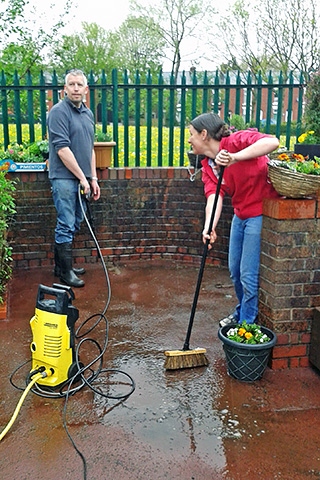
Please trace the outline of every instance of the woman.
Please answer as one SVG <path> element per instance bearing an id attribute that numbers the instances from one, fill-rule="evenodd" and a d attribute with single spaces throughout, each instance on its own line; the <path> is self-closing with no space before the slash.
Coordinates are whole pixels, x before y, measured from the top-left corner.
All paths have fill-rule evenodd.
<path id="1" fill-rule="evenodd" d="M 221 214 L 223 198 L 226 193 L 231 196 L 234 213 L 231 225 L 228 264 L 231 278 L 233 282 L 238 302 L 234 312 L 219 322 L 220 326 L 243 321 L 255 323 L 258 313 L 258 297 L 260 258 L 260 248 L 262 221 L 262 207 L 264 198 L 273 198 L 279 196 L 267 179 L 267 154 L 279 147 L 279 140 L 275 137 L 260 133 L 254 130 L 243 130 L 231 134 L 227 124 L 217 114 L 205 113 L 195 118 L 191 123 L 189 128 L 190 134 L 189 143 L 191 144 L 193 153 L 207 156 L 202 162 L 202 178 L 204 185 L 204 192 L 207 199 L 205 214 L 205 224 L 202 234 L 204 244 L 208 239 L 211 245 L 217 238 L 215 230 Z M 211 214 L 218 180 L 219 166 L 225 166 L 224 173 L 212 231 L 208 232 Z"/>

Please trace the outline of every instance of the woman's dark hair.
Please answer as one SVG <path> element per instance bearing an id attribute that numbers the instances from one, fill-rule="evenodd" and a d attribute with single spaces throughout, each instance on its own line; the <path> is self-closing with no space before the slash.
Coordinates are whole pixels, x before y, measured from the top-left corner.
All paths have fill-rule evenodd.
<path id="1" fill-rule="evenodd" d="M 198 116 L 189 123 L 200 133 L 203 129 L 207 130 L 209 136 L 215 140 L 220 141 L 222 137 L 226 137 L 230 135 L 231 131 L 229 130 L 229 126 L 222 120 L 218 114 L 210 113 L 205 113 Z"/>

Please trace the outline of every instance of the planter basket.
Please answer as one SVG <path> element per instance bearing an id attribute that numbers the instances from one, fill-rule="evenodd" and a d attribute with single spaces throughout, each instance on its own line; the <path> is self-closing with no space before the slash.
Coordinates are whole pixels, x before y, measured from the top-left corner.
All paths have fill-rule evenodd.
<path id="1" fill-rule="evenodd" d="M 276 335 L 270 330 L 265 327 L 260 327 L 261 331 L 269 336 L 270 342 L 259 344 L 248 344 L 238 343 L 227 338 L 226 334 L 229 329 L 236 326 L 234 325 L 228 325 L 219 329 L 218 334 L 219 339 L 223 342 L 223 347 L 225 354 L 227 363 L 227 367 L 229 375 L 241 381 L 250 382 L 257 380 L 261 378 L 267 366 L 271 351 L 277 340 Z"/>
<path id="2" fill-rule="evenodd" d="M 268 173 L 272 184 L 277 192 L 281 195 L 290 198 L 303 198 L 317 195 L 320 189 L 320 176 L 313 175 L 309 175 L 292 171 L 288 169 L 278 166 L 273 163 L 269 162 L 268 167 Z"/>

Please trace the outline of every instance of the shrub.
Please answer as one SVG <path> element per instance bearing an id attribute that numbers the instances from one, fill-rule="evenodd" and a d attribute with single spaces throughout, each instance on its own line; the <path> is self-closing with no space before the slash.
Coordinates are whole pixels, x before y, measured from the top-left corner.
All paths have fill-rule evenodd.
<path id="1" fill-rule="evenodd" d="M 14 182 L 6 177 L 5 172 L 0 171 L 0 303 L 3 303 L 8 281 L 10 280 L 12 273 L 12 269 L 11 265 L 12 259 L 12 248 L 8 245 L 7 238 L 8 223 L 11 217 L 15 212 L 15 203 L 13 195 L 15 189 Z"/>
<path id="2" fill-rule="evenodd" d="M 306 87 L 306 104 L 304 118 L 307 130 L 313 132 L 313 136 L 316 139 L 314 143 L 320 143 L 320 107 L 319 109 L 320 101 L 320 72 L 316 72 L 311 75 L 310 79 Z"/>

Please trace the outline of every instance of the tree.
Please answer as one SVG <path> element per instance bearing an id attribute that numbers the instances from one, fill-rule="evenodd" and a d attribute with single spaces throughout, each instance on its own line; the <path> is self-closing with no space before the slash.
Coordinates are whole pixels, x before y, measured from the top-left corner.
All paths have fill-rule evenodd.
<path id="1" fill-rule="evenodd" d="M 110 53 L 115 68 L 120 68 L 127 69 L 132 72 L 138 70 L 145 71 L 149 70 L 153 73 L 157 72 L 161 66 L 164 55 L 164 51 L 165 41 L 158 31 L 153 19 L 148 17 L 137 17 L 130 15 L 127 19 L 114 34 L 111 34 L 111 48 Z"/>
<path id="2" fill-rule="evenodd" d="M 258 0 L 253 3 L 249 0 L 238 0 L 231 7 L 228 13 L 220 22 L 221 36 L 228 32 L 228 40 L 225 45 L 227 64 L 238 70 L 250 70 L 254 73 L 261 72 L 265 79 L 271 69 L 282 71 L 284 78 L 288 78 L 290 71 L 297 70 L 307 73 L 319 68 L 320 63 L 319 36 L 319 15 L 316 8 L 315 0 L 311 0 L 307 3 L 302 0 Z"/>
<path id="3" fill-rule="evenodd" d="M 46 68 L 46 56 L 48 49 L 59 36 L 60 29 L 64 27 L 69 14 L 52 11 L 54 4 L 47 3 L 46 12 L 50 19 L 50 27 L 44 28 L 45 23 L 42 20 L 41 14 L 32 7 L 33 0 L 0 0 L 0 36 L 1 40 L 0 61 L 0 70 L 4 71 L 7 84 L 12 83 L 15 79 L 24 80 L 29 73 L 34 78 L 39 78 L 40 72 Z M 15 109 L 14 96 L 14 91 L 12 90 L 7 93 L 7 100 L 9 108 L 13 113 Z M 22 113 L 26 112 L 27 106 L 27 92 L 22 92 L 20 99 Z M 39 107 L 39 97 L 38 93 L 34 93 L 34 110 L 36 114 Z M 66 10 L 69 10 L 73 0 L 66 0 Z"/>
<path id="4" fill-rule="evenodd" d="M 58 15 L 52 11 L 54 4 L 48 4 L 47 11 L 53 14 L 47 13 L 51 20 L 50 28 L 44 28 L 42 18 L 32 5 L 32 0 L 0 0 L 0 6 L 3 8 L 0 12 L 0 34 L 2 50 L 0 52 L 0 69 L 6 70 L 6 75 L 13 76 L 15 71 L 22 77 L 29 71 L 35 73 L 39 73 L 46 63 L 46 55 L 50 46 L 55 42 L 59 35 L 60 30 L 64 27 L 67 21 L 68 14 L 63 13 Z M 69 11 L 74 0 L 66 0 L 66 11 Z"/>
<path id="5" fill-rule="evenodd" d="M 206 30 L 206 21 L 210 18 L 214 11 L 210 0 L 157 0 L 148 6 L 144 5 L 140 5 L 138 1 L 134 0 L 131 8 L 142 14 L 148 8 L 148 16 L 152 19 L 156 35 L 160 36 L 164 40 L 174 75 L 177 81 L 183 55 L 182 52 L 183 43 L 189 38 L 201 37 L 202 33 Z M 141 16 L 141 21 L 147 17 Z"/>
<path id="6" fill-rule="evenodd" d="M 300 70 L 307 74 L 319 68 L 320 64 L 319 35 L 320 31 L 319 26 L 320 15 L 316 7 L 316 0 L 310 0 L 308 3 L 303 0 L 271 0 L 265 3 L 260 1 L 260 7 L 265 6 L 265 13 L 261 18 L 261 40 L 266 43 L 266 47 L 269 54 L 275 61 L 281 70 L 287 75 L 290 70 Z"/>
<path id="7" fill-rule="evenodd" d="M 22 32 L 21 23 L 21 19 L 23 18 L 25 9 L 29 4 L 29 0 L 0 0 L 1 11 L 0 14 L 0 33 L 2 37 L 1 42 L 3 43 L 6 37 L 10 34 L 14 33 L 18 33 L 18 34 Z"/>
<path id="8" fill-rule="evenodd" d="M 0 68 L 5 72 L 8 84 L 12 81 L 15 73 L 19 74 L 20 79 L 24 77 L 28 70 L 33 75 L 38 75 L 45 66 L 45 64 L 42 58 L 39 54 L 37 47 L 34 41 L 31 38 L 30 41 L 25 43 L 26 44 L 19 45 L 13 42 L 8 44 L 2 51 L 0 55 Z"/>
<path id="9" fill-rule="evenodd" d="M 52 55 L 50 65 L 55 68 L 57 72 L 63 74 L 68 70 L 74 68 L 80 68 L 88 75 L 91 70 L 94 76 L 99 76 L 102 70 L 111 71 L 110 64 L 110 33 L 95 23 L 91 23 L 83 22 L 81 25 L 82 29 L 80 32 L 70 36 L 64 35 L 61 41 L 54 46 L 52 50 Z"/>

